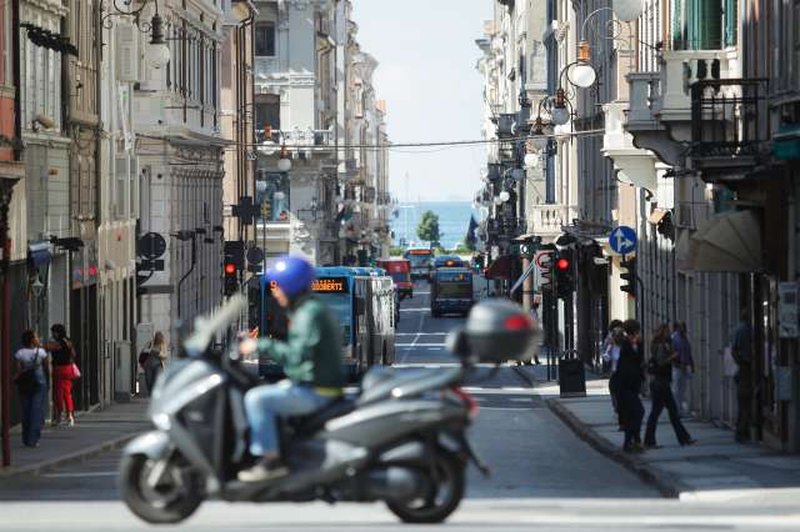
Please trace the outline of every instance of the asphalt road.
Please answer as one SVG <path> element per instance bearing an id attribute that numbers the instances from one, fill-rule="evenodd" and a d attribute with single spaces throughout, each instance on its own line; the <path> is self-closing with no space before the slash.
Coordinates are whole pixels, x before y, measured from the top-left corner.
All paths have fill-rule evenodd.
<path id="1" fill-rule="evenodd" d="M 444 527 L 464 531 L 507 530 L 655 530 L 659 531 L 800 529 L 800 518 L 793 500 L 754 504 L 688 503 L 660 498 L 657 492 L 627 470 L 603 456 L 575 437 L 546 407 L 532 388 L 509 367 L 503 367 L 489 380 L 474 379 L 466 389 L 479 401 L 480 413 L 470 434 L 478 451 L 494 471 L 490 479 L 470 470 L 468 497 Z M 32 477 L 0 480 L 0 530 L 125 530 L 143 527 L 117 500 L 116 481 L 117 453 L 109 453 Z M 232 505 L 211 500 L 179 528 L 191 530 L 273 530 L 312 531 L 335 530 L 361 531 L 406 529 L 381 504 L 329 506 L 325 503 L 258 505 L 246 504 Z M 427 311 L 427 284 L 419 283 L 414 298 L 403 302 L 397 340 L 397 365 L 435 367 L 456 362 L 444 349 L 445 333 L 461 321 L 449 318 L 432 319 Z"/>

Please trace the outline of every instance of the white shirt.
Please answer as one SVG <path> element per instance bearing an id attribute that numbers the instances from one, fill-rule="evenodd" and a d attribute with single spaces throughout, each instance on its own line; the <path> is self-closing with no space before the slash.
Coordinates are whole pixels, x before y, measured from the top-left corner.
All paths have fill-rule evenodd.
<path id="1" fill-rule="evenodd" d="M 30 369 L 35 366 L 39 365 L 47 359 L 48 355 L 46 350 L 40 346 L 35 348 L 20 348 L 14 355 L 14 359 L 22 364 L 22 370 L 25 371 Z"/>

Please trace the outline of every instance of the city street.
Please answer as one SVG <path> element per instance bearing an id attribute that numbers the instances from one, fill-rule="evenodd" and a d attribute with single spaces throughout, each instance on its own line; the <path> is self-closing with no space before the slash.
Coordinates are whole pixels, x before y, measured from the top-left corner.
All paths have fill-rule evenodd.
<path id="1" fill-rule="evenodd" d="M 661 498 L 657 491 L 617 463 L 598 453 L 575 436 L 546 406 L 541 398 L 512 367 L 502 367 L 490 381 L 473 381 L 468 389 L 480 403 L 480 412 L 471 434 L 478 451 L 492 468 L 493 476 L 487 479 L 471 469 L 468 496 L 446 525 L 459 530 L 484 530 L 488 525 L 499 530 L 585 530 L 648 529 L 657 530 L 793 528 L 800 526 L 800 518 L 791 499 L 776 497 L 765 503 L 764 499 L 732 507 L 711 502 L 685 502 Z M 60 530 L 122 530 L 143 526 L 117 499 L 115 482 L 118 452 L 108 452 L 87 460 L 45 471 L 36 476 L 0 479 L 0 511 L 4 516 L 3 530 L 41 529 Z M 405 530 L 381 504 L 329 506 L 325 504 L 232 505 L 214 501 L 205 504 L 181 528 L 192 530 L 249 530 L 257 527 L 278 530 Z M 403 301 L 397 340 L 397 366 L 436 366 L 455 362 L 444 350 L 445 333 L 461 321 L 453 318 L 431 319 L 427 311 L 428 291 L 426 283 L 417 283 L 414 299 Z"/>

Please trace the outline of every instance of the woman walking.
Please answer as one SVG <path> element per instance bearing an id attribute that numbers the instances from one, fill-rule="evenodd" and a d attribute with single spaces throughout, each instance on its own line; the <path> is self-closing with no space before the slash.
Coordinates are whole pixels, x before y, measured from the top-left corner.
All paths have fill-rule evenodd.
<path id="1" fill-rule="evenodd" d="M 22 336 L 22 347 L 12 356 L 16 362 L 16 372 L 14 378 L 19 394 L 22 413 L 22 436 L 23 444 L 28 447 L 38 447 L 43 423 L 43 407 L 46 390 L 46 376 L 48 357 L 47 352 L 42 348 L 37 334 L 31 330 L 26 330 Z"/>
<path id="2" fill-rule="evenodd" d="M 46 344 L 46 348 L 51 354 L 53 373 L 53 425 L 58 426 L 62 420 L 62 414 L 66 413 L 66 423 L 70 426 L 74 426 L 75 422 L 74 411 L 74 403 L 72 393 L 73 381 L 76 377 L 74 369 L 76 361 L 75 350 L 63 324 L 56 324 L 51 327 L 52 340 Z"/>
<path id="3" fill-rule="evenodd" d="M 645 447 L 656 448 L 656 428 L 661 412 L 666 408 L 677 439 L 681 446 L 688 445 L 695 443 L 681 422 L 671 388 L 672 364 L 677 355 L 671 346 L 669 326 L 664 322 L 655 332 L 651 345 L 651 354 L 648 364 L 648 370 L 652 377 L 650 386 L 652 403 L 645 434 Z"/>
<path id="4" fill-rule="evenodd" d="M 153 388 L 158 376 L 163 370 L 165 366 L 166 355 L 164 334 L 160 331 L 156 331 L 151 345 L 149 354 L 143 365 L 145 376 L 145 380 L 148 394 L 152 394 Z"/>
<path id="5" fill-rule="evenodd" d="M 623 329 L 626 336 L 620 339 L 620 353 L 615 374 L 615 381 L 614 385 L 620 424 L 624 429 L 625 433 L 623 449 L 626 452 L 642 452 L 641 439 L 641 425 L 644 414 L 644 409 L 641 402 L 640 396 L 643 373 L 643 357 L 641 345 L 641 325 L 635 320 L 628 320 L 623 323 Z"/>

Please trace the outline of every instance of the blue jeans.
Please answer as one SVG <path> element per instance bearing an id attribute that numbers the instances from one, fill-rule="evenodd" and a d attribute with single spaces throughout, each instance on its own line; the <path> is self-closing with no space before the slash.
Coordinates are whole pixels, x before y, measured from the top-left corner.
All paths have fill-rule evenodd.
<path id="1" fill-rule="evenodd" d="M 255 456 L 262 456 L 267 454 L 278 453 L 279 449 L 277 426 L 277 417 L 301 416 L 312 413 L 330 403 L 331 398 L 317 394 L 312 386 L 295 385 L 290 381 L 286 380 L 272 385 L 263 385 L 251 389 L 245 394 L 244 403 L 250 431 L 250 453 Z"/>
<path id="2" fill-rule="evenodd" d="M 22 413 L 22 439 L 25 446 L 35 446 L 39 441 L 42 433 L 44 400 L 46 389 L 46 382 L 43 375 L 39 374 L 37 377 L 37 386 L 31 390 L 26 392 L 19 391 L 19 395 Z"/>

